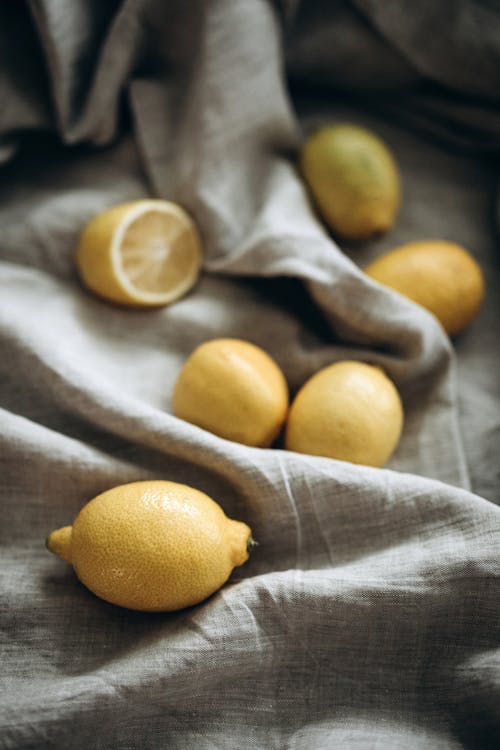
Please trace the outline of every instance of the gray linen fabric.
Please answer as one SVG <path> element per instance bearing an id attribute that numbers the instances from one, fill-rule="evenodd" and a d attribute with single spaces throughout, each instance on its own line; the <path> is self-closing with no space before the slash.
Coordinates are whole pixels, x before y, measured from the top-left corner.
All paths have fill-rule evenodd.
<path id="1" fill-rule="evenodd" d="M 0 7 L 0 160 L 0 338 L 2 567 L 0 748 L 9 748 L 208 748 L 419 748 L 497 747 L 500 734 L 499 566 L 500 528 L 498 458 L 498 270 L 492 213 L 498 143 L 499 14 L 492 2 L 424 3 L 408 18 L 398 2 L 268 2 L 261 0 L 77 2 L 34 1 Z M 403 394 L 406 416 L 403 439 L 388 469 L 378 470 L 274 449 L 251 449 L 219 438 L 172 416 L 169 396 L 181 364 L 196 344 L 218 335 L 247 338 L 268 350 L 283 368 L 293 393 L 316 369 L 344 357 L 380 363 Z M 221 591 L 197 607 L 175 614 L 146 615 L 116 608 L 93 597 L 42 544 L 48 531 L 71 522 L 86 501 L 111 486 L 148 477 L 189 483 L 215 497 L 229 515 L 249 523 L 260 546 Z M 72 263 L 75 245 L 86 220 L 109 205 L 150 195 L 177 200 L 193 214 L 204 238 L 204 274 L 195 289 L 172 307 L 156 311 L 127 311 L 107 305 L 83 291 Z M 359 247 L 335 242 L 317 220 L 294 165 L 301 134 L 330 119 L 354 120 L 374 128 L 393 145 L 405 185 L 402 211 L 391 235 Z M 362 276 L 361 265 L 397 243 L 433 235 L 461 242 L 477 255 L 487 272 L 488 297 L 478 320 L 452 346 L 430 314 Z M 437 135 L 440 145 L 417 134 Z M 489 162 L 471 155 L 488 151 Z"/>

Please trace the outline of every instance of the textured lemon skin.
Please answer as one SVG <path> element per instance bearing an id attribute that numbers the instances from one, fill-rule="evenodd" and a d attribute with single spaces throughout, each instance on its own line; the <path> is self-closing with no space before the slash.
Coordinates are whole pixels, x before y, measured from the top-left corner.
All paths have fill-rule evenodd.
<path id="1" fill-rule="evenodd" d="M 201 266 L 201 253 L 199 237 L 195 226 L 188 214 L 178 205 L 162 200 L 150 199 L 124 203 L 109 208 L 95 216 L 85 227 L 80 238 L 76 252 L 75 261 L 81 279 L 90 290 L 105 300 L 129 307 L 143 308 L 160 306 L 176 300 L 195 283 L 198 271 L 192 277 L 187 279 L 184 287 L 180 287 L 173 295 L 166 295 L 163 300 L 148 299 L 129 286 L 126 279 L 117 274 L 117 264 L 113 254 L 113 243 L 117 230 L 133 211 L 142 208 L 146 210 L 160 210 L 166 206 L 177 216 L 180 223 L 189 227 Z"/>
<path id="2" fill-rule="evenodd" d="M 72 563 L 77 576 L 84 585 L 104 600 L 123 607 L 144 611 L 172 611 L 193 605 L 207 598 L 227 581 L 234 567 L 243 564 L 248 558 L 247 546 L 252 533 L 246 524 L 228 518 L 218 504 L 205 494 L 188 486 L 168 481 L 146 481 L 122 485 L 101 494 L 84 506 L 72 526 L 69 551 L 61 548 L 60 531 L 67 537 L 67 528 L 53 532 L 48 539 L 48 548 Z"/>
<path id="3" fill-rule="evenodd" d="M 400 179 L 396 162 L 386 145 L 373 132 L 354 125 L 344 124 L 321 128 L 307 139 L 301 154 L 301 170 L 321 215 L 334 232 L 348 239 L 362 240 L 387 231 L 393 225 L 400 202 Z"/>
<path id="4" fill-rule="evenodd" d="M 131 300 L 116 277 L 111 255 L 111 247 L 116 229 L 135 205 L 131 202 L 115 206 L 99 214 L 88 223 L 81 236 L 76 255 L 76 262 L 80 275 L 86 286 L 103 298 L 122 304 L 130 304 Z"/>
<path id="5" fill-rule="evenodd" d="M 172 402 L 175 415 L 224 438 L 251 446 L 264 447 L 270 446 L 279 433 L 286 418 L 289 401 L 287 383 L 279 367 L 269 355 L 258 347 L 246 341 L 235 339 L 215 339 L 198 346 L 186 361 L 178 376 L 174 389 Z"/>
<path id="6" fill-rule="evenodd" d="M 393 383 L 380 368 L 363 363 L 351 361 L 342 361 L 322 369 L 306 382 L 297 394 L 290 409 L 285 438 L 286 448 L 297 452 L 329 457 L 358 464 L 380 467 L 386 463 L 399 441 L 403 423 L 403 410 L 400 397 Z"/>
<path id="7" fill-rule="evenodd" d="M 470 324 L 478 312 L 484 297 L 484 278 L 480 267 L 471 255 L 462 247 L 454 243 L 441 240 L 425 240 L 406 244 L 387 253 L 365 268 L 365 272 L 372 278 L 384 285 L 394 289 L 433 313 L 448 334 L 452 336 L 458 333 Z"/>

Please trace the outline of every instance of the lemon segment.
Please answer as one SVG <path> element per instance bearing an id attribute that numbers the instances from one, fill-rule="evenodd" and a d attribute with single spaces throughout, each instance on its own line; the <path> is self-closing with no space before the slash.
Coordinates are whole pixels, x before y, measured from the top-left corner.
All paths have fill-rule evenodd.
<path id="1" fill-rule="evenodd" d="M 383 255 L 365 268 L 365 273 L 378 282 L 397 291 L 433 313 L 450 336 L 455 335 L 468 326 L 477 314 L 484 297 L 484 280 L 482 270 L 471 254 L 462 247 L 452 242 L 441 240 L 425 240 L 405 244 Z"/>
<path id="2" fill-rule="evenodd" d="M 82 233 L 76 255 L 76 265 L 84 284 L 93 292 L 105 299 L 123 305 L 139 307 L 152 307 L 170 304 L 188 292 L 197 281 L 202 261 L 201 243 L 196 226 L 186 212 L 177 204 L 161 200 L 142 200 L 115 206 L 99 214 L 91 220 Z"/>
<path id="3" fill-rule="evenodd" d="M 311 377 L 298 392 L 291 406 L 286 430 L 285 441 L 286 448 L 297 452 L 334 458 L 340 460 L 377 467 L 383 466 L 393 452 L 400 438 L 403 422 L 403 407 L 396 387 L 380 368 L 360 362 L 341 361 L 324 368 Z"/>
<path id="4" fill-rule="evenodd" d="M 119 486 L 100 494 L 83 507 L 72 525 L 49 535 L 47 547 L 72 565 L 79 580 L 96 595 L 109 602 L 126 608 L 144 611 L 172 611 L 193 605 L 207 598 L 226 582 L 234 568 L 247 561 L 251 530 L 245 523 L 228 518 L 221 507 L 206 494 L 186 485 L 167 481 L 142 481 Z"/>
<path id="5" fill-rule="evenodd" d="M 214 339 L 201 345 L 188 357 L 179 374 L 174 389 L 172 402 L 175 415 L 226 439 L 256 447 L 269 447 L 278 435 L 285 420 L 288 408 L 288 388 L 284 375 L 273 359 L 262 349 L 246 341 L 237 339 Z"/>

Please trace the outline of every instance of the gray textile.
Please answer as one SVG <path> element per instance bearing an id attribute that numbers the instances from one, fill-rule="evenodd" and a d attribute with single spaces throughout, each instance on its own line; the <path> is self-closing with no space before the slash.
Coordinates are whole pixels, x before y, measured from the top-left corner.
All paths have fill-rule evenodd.
<path id="1" fill-rule="evenodd" d="M 0 251 L 2 631 L 0 749 L 275 748 L 302 750 L 330 748 L 435 749 L 498 747 L 500 728 L 499 570 L 500 534 L 498 355 L 499 272 L 492 212 L 499 139 L 500 15 L 493 2 L 420 2 L 409 19 L 393 1 L 267 3 L 262 0 L 171 1 L 34 0 L 0 7 Z M 240 336 L 261 345 L 279 361 L 294 392 L 318 368 L 343 357 L 377 362 L 388 370 L 403 394 L 406 413 L 404 436 L 389 469 L 378 470 L 272 449 L 253 449 L 225 441 L 171 416 L 170 393 L 182 361 L 198 343 L 215 336 Z M 97 493 L 122 482 L 161 477 L 192 484 L 217 499 L 229 515 L 248 522 L 261 546 L 210 601 L 178 614 L 147 615 L 114 608 L 85 591 L 65 564 L 46 552 L 43 542 L 48 531 L 71 522 L 83 504 Z M 149 195 L 177 200 L 193 214 L 203 234 L 205 258 L 203 279 L 183 301 L 160 311 L 134 312 L 109 306 L 82 291 L 72 259 L 79 232 L 90 217 L 111 204 Z M 393 145 L 405 181 L 403 210 L 391 235 L 362 246 L 337 245 L 315 218 L 293 164 L 302 133 L 331 118 L 354 120 L 374 128 Z M 487 271 L 488 296 L 480 317 L 452 346 L 429 314 L 365 278 L 358 268 L 387 247 L 431 235 L 455 240 L 472 249 Z"/>

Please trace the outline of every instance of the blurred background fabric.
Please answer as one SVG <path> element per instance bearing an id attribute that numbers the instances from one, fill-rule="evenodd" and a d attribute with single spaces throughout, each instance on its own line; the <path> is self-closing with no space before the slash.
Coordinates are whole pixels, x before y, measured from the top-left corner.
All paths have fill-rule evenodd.
<path id="1" fill-rule="evenodd" d="M 499 270 L 496 199 L 500 145 L 500 7 L 492 0 L 407 3 L 388 1 L 144 0 L 34 0 L 0 5 L 0 470 L 2 566 L 0 748 L 290 748 L 496 748 L 500 739 L 499 557 L 500 543 Z M 243 337 L 265 348 L 281 366 L 294 393 L 316 370 L 338 359 L 359 359 L 384 366 L 403 396 L 406 416 L 403 438 L 387 469 L 375 469 L 273 449 L 252 449 L 217 437 L 172 416 L 169 396 L 184 358 L 203 340 L 221 336 Z M 174 614 L 149 615 L 121 610 L 94 598 L 43 545 L 48 531 L 70 522 L 93 495 L 121 483 L 151 477 L 186 482 L 214 497 L 229 515 L 249 523 L 260 546 L 220 592 L 195 608 Z M 199 284 L 182 301 L 158 311 L 129 311 L 107 305 L 83 291 L 72 260 L 79 235 L 89 218 L 112 204 L 148 196 L 176 200 L 190 212 L 203 234 L 204 270 Z M 321 123 L 346 120 L 371 127 L 391 145 L 402 171 L 404 205 L 390 234 L 360 246 L 335 241 L 318 220 L 296 169 L 301 140 Z M 448 239 L 467 246 L 485 270 L 487 293 L 481 314 L 452 344 L 429 313 L 364 276 L 363 264 L 400 243 L 430 237 Z"/>

